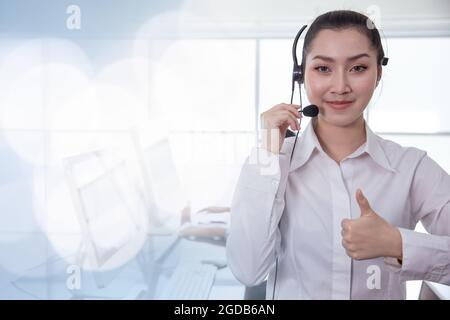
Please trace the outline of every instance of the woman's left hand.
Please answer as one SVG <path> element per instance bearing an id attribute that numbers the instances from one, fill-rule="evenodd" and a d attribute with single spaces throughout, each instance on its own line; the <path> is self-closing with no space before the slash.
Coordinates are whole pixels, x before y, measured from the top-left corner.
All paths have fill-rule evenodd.
<path id="1" fill-rule="evenodd" d="M 361 216 L 357 219 L 343 219 L 341 223 L 342 229 L 342 244 L 345 249 L 347 254 L 352 258 L 357 260 L 361 260 L 382 257 L 393 257 L 402 260 L 402 241 L 400 231 L 391 225 L 384 219 L 371 209 L 370 204 L 359 188 L 356 193 L 356 198 L 361 210 Z"/>

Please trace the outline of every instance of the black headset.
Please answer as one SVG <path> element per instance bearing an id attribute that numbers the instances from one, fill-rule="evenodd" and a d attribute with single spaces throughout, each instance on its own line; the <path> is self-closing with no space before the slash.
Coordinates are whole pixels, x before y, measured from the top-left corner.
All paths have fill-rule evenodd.
<path id="1" fill-rule="evenodd" d="M 299 84 L 298 85 L 299 91 L 300 107 L 299 112 L 303 113 L 304 116 L 311 117 L 316 117 L 319 112 L 319 108 L 313 104 L 308 106 L 303 109 L 302 102 L 301 85 L 304 81 L 303 64 L 299 66 L 296 53 L 297 49 L 297 44 L 300 37 L 304 30 L 306 29 L 307 25 L 303 25 L 298 32 L 294 40 L 292 51 L 293 62 L 292 85 L 290 104 L 294 103 L 293 102 L 293 97 L 295 89 L 295 83 Z M 296 136 L 294 143 L 293 149 L 291 153 L 290 161 L 292 161 L 292 156 L 293 156 L 296 143 L 299 132 L 298 130 L 296 135 L 291 131 L 287 129 L 286 133 L 286 137 Z M 301 118 L 299 119 L 300 123 L 301 123 Z"/>
<path id="2" fill-rule="evenodd" d="M 311 117 L 316 117 L 319 113 L 319 108 L 313 104 L 306 106 L 303 110 L 302 105 L 301 84 L 304 82 L 303 61 L 299 66 L 296 53 L 298 40 L 303 32 L 308 26 L 304 24 L 298 32 L 294 40 L 292 50 L 293 63 L 292 86 L 290 103 L 291 105 L 293 101 L 293 97 L 295 89 L 295 83 L 297 83 L 299 89 L 300 107 L 299 112 L 302 112 L 304 116 Z M 286 138 L 288 137 L 295 136 L 294 146 L 293 147 L 290 158 L 290 163 L 291 163 L 295 148 L 299 132 L 298 130 L 296 135 L 288 129 L 286 132 Z M 276 257 L 275 274 L 274 284 L 273 288 L 272 301 L 274 299 L 277 277 L 278 261 L 278 257 Z M 382 66 L 386 66 L 389 59 L 386 57 L 382 57 L 380 62 Z M 300 123 L 301 123 L 301 118 L 299 119 Z"/>

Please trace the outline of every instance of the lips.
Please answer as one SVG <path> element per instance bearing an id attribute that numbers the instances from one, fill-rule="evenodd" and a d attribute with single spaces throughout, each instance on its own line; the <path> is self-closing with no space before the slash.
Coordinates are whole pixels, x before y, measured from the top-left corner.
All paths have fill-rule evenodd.
<path id="1" fill-rule="evenodd" d="M 341 110 L 346 108 L 350 106 L 354 101 L 326 101 L 327 104 L 334 109 L 339 110 Z"/>

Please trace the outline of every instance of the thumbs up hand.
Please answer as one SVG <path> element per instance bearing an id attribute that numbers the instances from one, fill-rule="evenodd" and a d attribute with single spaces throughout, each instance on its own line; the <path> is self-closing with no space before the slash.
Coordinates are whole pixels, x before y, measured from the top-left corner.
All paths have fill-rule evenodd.
<path id="1" fill-rule="evenodd" d="M 391 225 L 374 211 L 372 209 L 369 202 L 359 188 L 356 193 L 356 199 L 359 205 L 361 212 L 360 217 L 356 219 L 343 219 L 341 223 L 342 229 L 341 233 L 342 237 L 342 244 L 345 249 L 347 254 L 353 259 L 360 260 L 382 257 L 394 257 L 400 259 L 402 258 L 402 241 L 400 231 Z"/>

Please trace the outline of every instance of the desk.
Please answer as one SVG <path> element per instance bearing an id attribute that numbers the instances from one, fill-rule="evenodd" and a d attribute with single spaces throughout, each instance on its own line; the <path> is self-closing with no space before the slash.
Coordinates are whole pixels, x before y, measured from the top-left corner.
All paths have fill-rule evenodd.
<path id="1" fill-rule="evenodd" d="M 70 275 L 67 272 L 68 262 L 62 258 L 54 257 L 19 276 L 0 284 L 1 299 L 69 299 L 86 297 L 95 299 L 99 298 L 110 299 L 132 299 L 129 294 L 136 288 L 150 287 L 148 279 L 144 273 L 150 274 L 153 270 L 151 263 L 147 265 L 142 263 L 142 257 L 149 254 L 144 250 L 151 250 L 153 239 L 149 238 L 140 255 L 119 268 L 104 275 L 113 278 L 105 288 L 97 288 L 93 273 L 82 270 L 81 290 L 70 290 L 67 286 L 67 280 Z M 165 267 L 174 267 L 179 263 L 201 263 L 204 259 L 222 261 L 226 260 L 225 247 L 216 245 L 183 239 L 179 239 L 163 263 Z M 210 295 L 210 299 L 214 300 L 243 299 L 245 287 L 236 280 L 228 267 L 218 269 Z M 157 273 L 157 277 L 163 276 Z"/>

